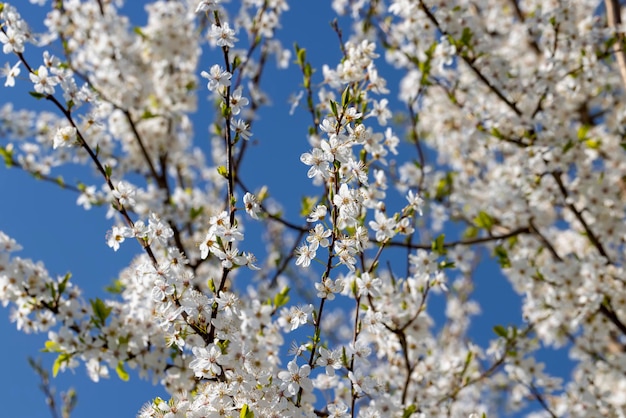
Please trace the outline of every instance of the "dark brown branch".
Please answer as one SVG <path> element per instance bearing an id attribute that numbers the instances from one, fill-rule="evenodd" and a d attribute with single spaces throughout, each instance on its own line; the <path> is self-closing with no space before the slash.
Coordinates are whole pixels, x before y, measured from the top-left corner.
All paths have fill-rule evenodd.
<path id="1" fill-rule="evenodd" d="M 504 234 L 492 236 L 473 238 L 448 242 L 443 244 L 443 248 L 449 248 L 461 245 L 472 245 L 496 241 L 513 237 L 518 235 L 531 233 L 531 229 L 528 227 L 522 227 Z M 404 247 L 414 249 L 421 249 L 430 250 L 433 246 L 430 244 L 415 244 L 395 241 L 391 241 L 385 244 L 388 247 Z M 370 238 L 370 242 L 377 242 L 374 238 Z"/>
<path id="2" fill-rule="evenodd" d="M 606 259 L 608 263 L 612 263 L 611 259 L 604 249 L 603 245 L 601 243 L 582 216 L 582 212 L 577 209 L 573 203 L 566 203 L 566 205 L 574 215 L 584 229 L 586 234 L 588 238 L 601 255 Z M 565 202 L 567 202 L 567 198 L 569 197 L 569 193 L 566 188 L 561 178 L 561 173 L 557 172 L 552 172 L 552 176 L 555 180 Z"/>

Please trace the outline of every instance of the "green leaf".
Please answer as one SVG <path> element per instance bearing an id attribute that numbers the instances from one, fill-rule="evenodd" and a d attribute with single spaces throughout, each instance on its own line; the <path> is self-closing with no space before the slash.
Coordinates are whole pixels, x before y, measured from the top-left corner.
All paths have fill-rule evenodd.
<path id="1" fill-rule="evenodd" d="M 412 415 L 417 411 L 417 406 L 414 404 L 412 404 L 405 408 L 403 412 L 402 418 L 408 418 Z"/>
<path id="2" fill-rule="evenodd" d="M 470 45 L 473 35 L 472 30 L 468 27 L 464 27 L 462 33 L 460 40 L 460 45 L 469 47 L 472 45 Z"/>
<path id="3" fill-rule="evenodd" d="M 225 103 L 222 102 L 220 105 L 221 107 L 221 116 L 225 118 L 229 117 L 231 113 L 231 109 L 230 106 Z"/>
<path id="4" fill-rule="evenodd" d="M 574 147 L 574 141 L 570 140 L 563 146 L 562 152 L 563 154 L 567 153 L 570 149 Z"/>
<path id="5" fill-rule="evenodd" d="M 39 100 L 46 97 L 48 96 L 45 94 L 32 91 L 30 91 L 29 94 L 36 99 Z"/>
<path id="6" fill-rule="evenodd" d="M 193 220 L 197 218 L 199 216 L 204 212 L 204 208 L 202 207 L 198 207 L 200 208 L 191 208 L 190 211 L 190 219 Z"/>
<path id="7" fill-rule="evenodd" d="M 218 136 L 222 136 L 223 129 L 222 128 L 221 124 L 217 123 L 214 123 L 212 126 L 216 135 Z"/>
<path id="8" fill-rule="evenodd" d="M 497 127 L 493 127 L 490 132 L 492 136 L 498 139 L 505 139 L 503 134 L 499 131 Z"/>
<path id="9" fill-rule="evenodd" d="M 65 290 L 68 282 L 71 277 L 71 273 L 67 273 L 64 277 L 62 281 L 59 283 L 58 288 L 58 293 L 60 294 L 64 293 Z"/>
<path id="10" fill-rule="evenodd" d="M 498 262 L 502 268 L 508 268 L 511 266 L 507 251 L 503 246 L 499 245 L 494 248 L 493 256 L 494 255 L 498 260 Z"/>
<path id="11" fill-rule="evenodd" d="M 12 166 L 13 164 L 13 149 L 9 150 L 5 147 L 0 147 L 0 155 L 4 160 L 5 164 L 7 168 Z"/>
<path id="12" fill-rule="evenodd" d="M 435 195 L 435 199 L 441 201 L 452 193 L 453 185 L 453 179 L 455 174 L 451 172 L 447 172 L 445 177 L 440 179 L 437 184 Z"/>
<path id="13" fill-rule="evenodd" d="M 315 197 L 306 196 L 301 199 L 301 206 L 300 215 L 307 218 L 312 211 L 316 202 L 317 202 L 317 198 Z"/>
<path id="14" fill-rule="evenodd" d="M 275 295 L 274 300 L 274 307 L 277 308 L 281 307 L 287 304 L 290 299 L 290 298 L 288 294 L 290 290 L 289 286 L 285 286 L 281 291 L 281 292 Z"/>
<path id="15" fill-rule="evenodd" d="M 490 215 L 483 211 L 480 211 L 477 217 L 474 218 L 474 222 L 478 228 L 481 228 L 489 230 L 493 227 L 494 223 L 493 219 Z"/>
<path id="16" fill-rule="evenodd" d="M 351 290 L 352 294 L 356 297 L 358 295 L 358 291 L 357 287 L 356 280 L 353 280 L 351 286 Z"/>
<path id="17" fill-rule="evenodd" d="M 119 361 L 117 366 L 115 370 L 116 370 L 118 377 L 123 381 L 128 381 L 129 379 L 129 375 L 124 368 L 124 363 L 121 361 Z"/>
<path id="18" fill-rule="evenodd" d="M 53 300 L 56 299 L 57 291 L 56 287 L 55 287 L 53 282 L 49 282 L 45 284 L 45 286 L 50 292 L 51 296 Z"/>
<path id="19" fill-rule="evenodd" d="M 517 244 L 519 241 L 519 237 L 516 235 L 513 236 L 507 239 L 507 241 L 506 241 L 509 247 L 509 248 L 513 249 Z"/>
<path id="20" fill-rule="evenodd" d="M 224 166 L 220 166 L 217 168 L 218 174 L 219 174 L 224 177 L 227 177 L 227 172 L 228 174 L 227 168 Z"/>
<path id="21" fill-rule="evenodd" d="M 332 114 L 337 118 L 338 118 L 338 114 L 337 105 L 335 101 L 331 100 L 329 101 Z"/>
<path id="22" fill-rule="evenodd" d="M 240 418 L 254 418 L 254 414 L 249 408 L 247 404 L 244 404 L 240 412 Z"/>
<path id="23" fill-rule="evenodd" d="M 297 43 L 294 43 L 294 48 L 296 52 L 296 62 L 300 67 L 304 67 L 306 60 L 306 49 L 304 48 L 300 48 Z"/>
<path id="24" fill-rule="evenodd" d="M 108 165 L 106 165 L 104 166 L 105 174 L 107 179 L 110 179 L 112 172 L 112 167 Z"/>
<path id="25" fill-rule="evenodd" d="M 587 139 L 586 141 L 585 139 L 585 144 L 588 148 L 592 149 L 596 149 L 600 148 L 601 144 L 601 141 L 598 139 Z"/>
<path id="26" fill-rule="evenodd" d="M 473 353 L 472 351 L 468 351 L 465 362 L 463 370 L 467 370 L 468 367 L 470 363 L 473 358 Z"/>
<path id="27" fill-rule="evenodd" d="M 432 250 L 438 254 L 443 255 L 445 255 L 447 251 L 445 247 L 444 246 L 445 234 L 440 234 L 436 239 L 432 241 L 431 246 Z"/>
<path id="28" fill-rule="evenodd" d="M 474 226 L 469 226 L 464 232 L 463 236 L 469 239 L 474 238 L 478 236 L 479 228 L 477 228 Z"/>
<path id="29" fill-rule="evenodd" d="M 61 356 L 60 356 L 56 358 L 53 364 L 52 371 L 53 377 L 56 377 L 58 373 L 59 369 L 61 365 L 61 361 L 60 360 Z"/>
<path id="30" fill-rule="evenodd" d="M 349 365 L 348 364 L 348 357 L 347 352 L 345 346 L 342 346 L 342 356 L 341 354 L 342 364 L 345 366 Z"/>
<path id="31" fill-rule="evenodd" d="M 440 269 L 448 269 L 455 268 L 455 262 L 449 260 L 445 260 L 440 263 L 439 266 Z"/>
<path id="32" fill-rule="evenodd" d="M 53 377 L 56 377 L 60 369 L 63 364 L 68 362 L 71 358 L 71 355 L 67 353 L 61 353 L 55 360 L 53 364 L 52 373 L 53 371 Z"/>
<path id="33" fill-rule="evenodd" d="M 123 282 L 119 279 L 114 279 L 112 283 L 109 285 L 105 287 L 105 291 L 112 294 L 121 294 L 125 287 L 124 288 Z"/>
<path id="34" fill-rule="evenodd" d="M 230 340 L 218 340 L 216 343 L 216 344 L 220 349 L 223 354 L 227 352 L 230 344 Z"/>
<path id="35" fill-rule="evenodd" d="M 350 102 L 350 94 L 349 90 L 350 88 L 348 85 L 344 90 L 342 94 L 342 102 L 341 100 L 342 107 L 344 110 L 347 109 L 348 106 Z"/>
<path id="36" fill-rule="evenodd" d="M 44 347 L 41 351 L 46 352 L 59 352 L 62 350 L 61 349 L 58 343 L 54 341 L 50 340 L 48 340 L 47 342 L 46 340 Z"/>
<path id="37" fill-rule="evenodd" d="M 270 193 L 266 185 L 262 186 L 256 194 L 256 198 L 260 201 L 258 202 L 262 202 L 270 196 Z"/>
<path id="38" fill-rule="evenodd" d="M 587 134 L 590 128 L 590 126 L 588 125 L 581 125 L 578 130 L 577 132 L 577 136 L 578 140 L 582 141 L 586 139 L 587 138 Z"/>
<path id="39" fill-rule="evenodd" d="M 128 344 L 128 343 L 130 340 L 131 335 L 129 334 L 125 336 L 120 336 L 118 339 L 118 344 L 121 345 Z"/>
<path id="40" fill-rule="evenodd" d="M 310 63 L 306 63 L 303 71 L 305 77 L 310 78 L 313 73 L 313 71 L 312 67 Z"/>
<path id="41" fill-rule="evenodd" d="M 231 72 L 232 73 L 241 65 L 242 61 L 241 57 L 238 55 L 236 55 L 233 61 Z"/>
<path id="42" fill-rule="evenodd" d="M 153 113 L 146 109 L 143 113 L 140 118 L 143 120 L 151 119 L 160 116 Z"/>
<path id="43" fill-rule="evenodd" d="M 140 37 L 145 39 L 146 37 L 146 35 L 145 35 L 140 27 L 134 27 L 133 30 L 133 32 L 139 35 Z"/>
<path id="44" fill-rule="evenodd" d="M 508 334 L 506 330 L 503 326 L 499 325 L 497 325 L 493 327 L 493 329 L 496 334 L 497 335 L 503 338 L 507 338 L 508 336 Z"/>
<path id="45" fill-rule="evenodd" d="M 431 60 L 432 59 L 428 58 L 424 61 L 419 61 L 418 66 L 418 68 L 422 74 L 422 76 L 420 80 L 420 84 L 423 86 L 427 86 L 430 84 L 429 80 L 428 80 L 431 69 Z"/>
<path id="46" fill-rule="evenodd" d="M 101 299 L 97 298 L 94 300 L 90 300 L 90 302 L 95 318 L 96 325 L 104 325 L 109 315 L 112 310 L 112 307 L 108 307 Z"/>

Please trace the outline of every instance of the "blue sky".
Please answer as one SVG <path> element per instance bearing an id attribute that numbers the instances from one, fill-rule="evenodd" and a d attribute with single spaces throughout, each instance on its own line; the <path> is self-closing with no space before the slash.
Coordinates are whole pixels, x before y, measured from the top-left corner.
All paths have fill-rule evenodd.
<path id="1" fill-rule="evenodd" d="M 0 228 L 19 242 L 24 248 L 20 256 L 43 261 L 51 273 L 61 275 L 71 271 L 75 283 L 82 288 L 86 299 L 98 296 L 140 248 L 133 242 L 126 242 L 117 253 L 106 247 L 105 234 L 112 224 L 104 217 L 105 209 L 99 207 L 86 212 L 75 204 L 76 194 L 37 180 L 16 169 L 7 170 L 3 165 L 0 169 L 0 188 L 3 192 L 3 203 L 0 207 Z M 285 71 L 277 71 L 271 62 L 269 75 L 264 76 L 263 86 L 273 100 L 273 105 L 263 110 L 253 130 L 254 142 L 246 158 L 249 165 L 241 174 L 251 188 L 268 184 L 272 195 L 284 205 L 289 219 L 299 223 L 298 208 L 302 193 L 315 193 L 305 176 L 307 168 L 299 161 L 300 153 L 310 150 L 305 136 L 311 117 L 301 109 L 289 117 L 287 97 L 300 89 L 301 75 L 295 64 Z M 26 335 L 17 331 L 8 319 L 9 310 L 0 310 L 0 333 L 3 337 L 0 352 L 4 365 L 0 377 L 0 400 L 4 416 L 20 418 L 50 417 L 43 396 L 38 390 L 38 378 L 28 365 L 27 356 L 40 357 L 50 369 L 53 355 L 38 352 L 46 339 L 46 335 Z M 72 386 L 78 390 L 78 404 L 74 417 L 134 416 L 142 404 L 157 396 L 165 396 L 163 391 L 131 373 L 131 381 L 125 384 L 116 378 L 114 371 L 110 380 L 92 384 L 82 365 L 73 373 L 63 373 L 52 382 L 60 391 Z M 334 67 L 341 56 L 336 37 L 329 23 L 333 17 L 330 2 L 294 1 L 285 16 L 279 37 L 285 46 L 291 46 L 295 40 L 308 51 L 308 58 L 319 71 L 324 63 Z M 481 302 L 482 314 L 472 329 L 475 337 L 483 346 L 493 335 L 491 328 L 495 323 L 505 324 L 519 321 L 519 312 L 511 311 L 511 305 L 519 303 L 510 286 L 497 272 L 493 265 L 480 266 L 475 295 Z M 4 90 L 0 103 L 10 99 L 16 108 L 41 106 L 25 94 L 23 88 L 10 91 Z M 80 179 L 89 179 L 88 183 L 97 183 L 90 170 L 69 170 L 63 173 L 68 184 Z M 35 21 L 41 14 L 41 9 L 19 1 L 23 17 Z M 564 373 L 567 365 L 551 352 L 546 352 L 549 363 L 547 369 Z M 135 1 L 129 9 L 134 22 L 140 26 L 145 20 L 140 1 Z M 198 138 L 205 138 L 206 127 L 201 122 L 208 119 L 198 114 L 196 129 Z M 203 92 L 199 94 L 201 109 L 210 109 Z M 393 91 L 398 79 L 388 79 Z M 29 82 L 21 78 L 17 85 L 28 86 Z M 209 67 L 206 61 L 197 73 Z"/>

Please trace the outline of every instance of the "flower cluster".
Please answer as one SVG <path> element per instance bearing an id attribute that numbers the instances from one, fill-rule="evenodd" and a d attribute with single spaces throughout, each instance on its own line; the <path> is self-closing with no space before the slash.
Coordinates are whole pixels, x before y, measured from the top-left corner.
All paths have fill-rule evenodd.
<path id="1" fill-rule="evenodd" d="M 91 380 L 136 375 L 162 385 L 171 399 L 153 398 L 139 412 L 139 417 L 263 417 L 492 416 L 515 410 L 538 410 L 537 416 L 622 416 L 626 405 L 626 258 L 626 128 L 626 56 L 616 1 L 599 10 L 596 2 L 515 1 L 507 8 L 492 0 L 441 0 L 332 1 L 332 10 L 345 17 L 332 24 L 342 57 L 314 72 L 305 48 L 296 44 L 294 60 L 279 38 L 289 4 L 284 0 L 229 2 L 218 0 L 155 1 L 146 6 L 147 19 L 141 27 L 122 14 L 121 2 L 86 0 L 55 3 L 44 19 L 44 33 L 35 34 L 14 5 L 0 1 L 0 39 L 4 60 L 0 73 L 12 94 L 28 93 L 48 111 L 18 110 L 8 103 L 0 107 L 0 154 L 6 164 L 76 193 L 79 207 L 107 206 L 106 244 L 115 252 L 134 241 L 139 254 L 123 269 L 105 297 L 84 301 L 78 278 L 52 276 L 42 264 L 18 256 L 18 242 L 0 231 L 0 301 L 20 331 L 48 333 L 44 351 L 56 356 L 52 374 L 84 365 Z M 297 133 L 309 143 L 298 148 L 301 171 L 285 172 L 280 159 L 258 161 L 256 151 L 271 141 L 261 128 L 270 96 L 263 89 L 272 56 L 280 69 L 300 70 L 303 79 L 285 116 L 307 113 L 312 123 Z M 278 202 L 276 189 L 264 184 L 264 167 L 271 165 L 305 184 L 298 218 L 290 201 Z M 507 281 L 517 296 L 519 322 L 501 324 L 497 298 L 481 295 L 497 281 Z M 98 179 L 69 184 L 54 175 L 67 163 L 93 169 Z M 546 347 L 570 353 L 571 371 L 560 373 L 541 360 Z M 475 331 L 483 319 L 495 333 L 488 342 Z M 194 121 L 208 122 L 208 139 L 194 131 Z M 269 124 L 272 129 L 288 130 L 288 124 Z"/>

